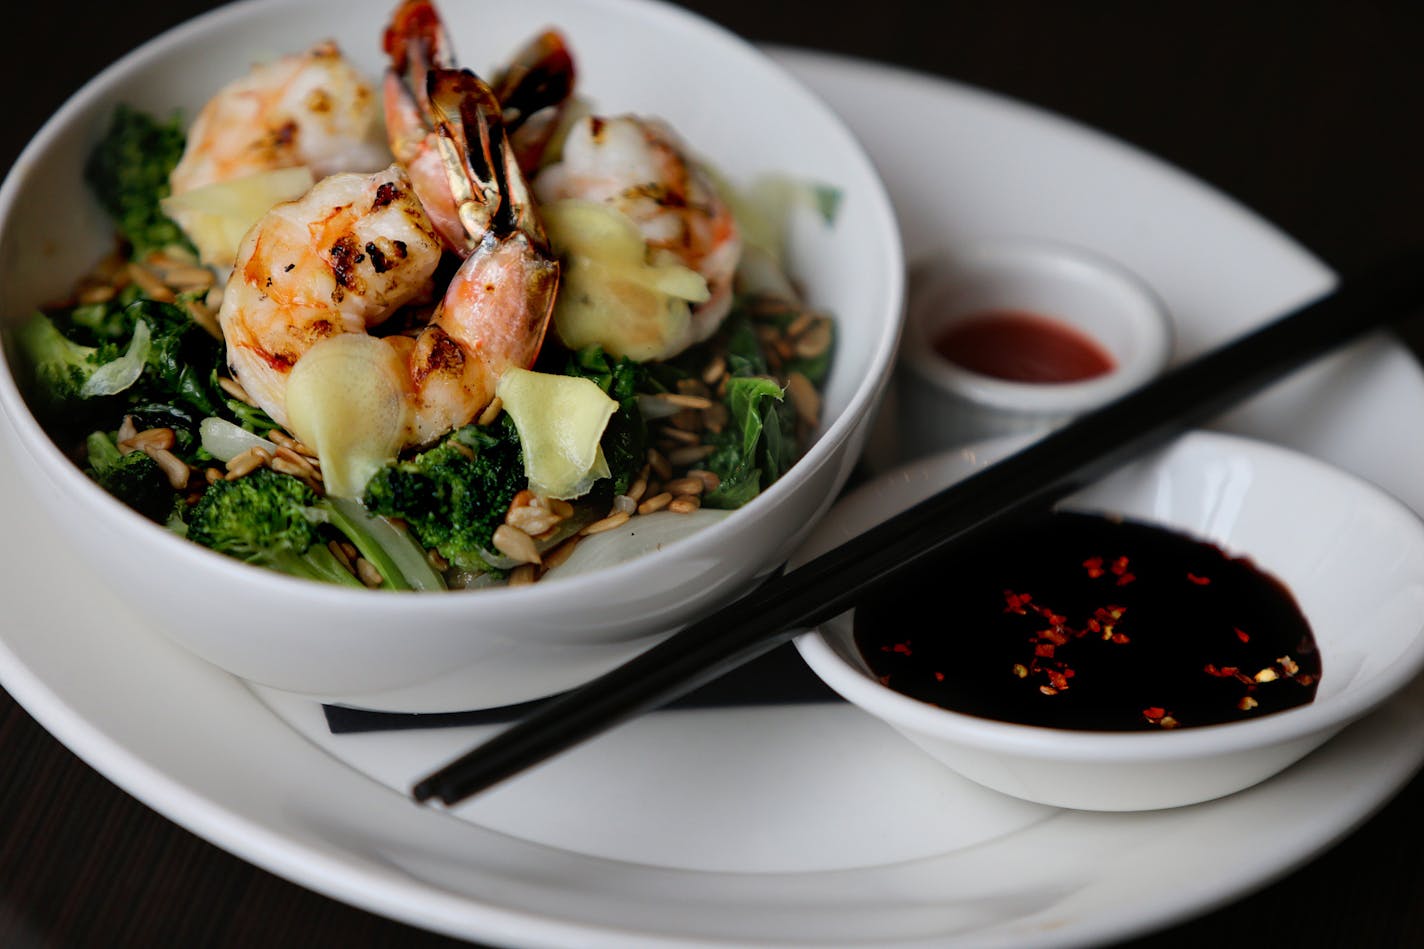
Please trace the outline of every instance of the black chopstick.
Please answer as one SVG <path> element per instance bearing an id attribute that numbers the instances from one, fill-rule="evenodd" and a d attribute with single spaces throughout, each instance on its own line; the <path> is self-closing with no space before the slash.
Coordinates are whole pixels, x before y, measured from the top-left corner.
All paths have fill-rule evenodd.
<path id="1" fill-rule="evenodd" d="M 839 703 L 845 701 L 811 671 L 789 642 L 763 656 L 665 704 L 659 711 L 698 710 L 717 708 L 740 708 Z M 510 724 L 561 698 L 564 693 L 512 705 L 484 709 L 431 713 L 393 712 L 341 705 L 323 705 L 323 711 L 329 731 L 334 735 Z"/>
<path id="2" fill-rule="evenodd" d="M 690 625 L 620 667 L 568 693 L 415 784 L 411 793 L 418 802 L 438 798 L 449 806 L 643 712 L 663 704 L 852 607 L 859 598 L 892 575 L 951 544 L 967 544 L 1005 518 L 1044 508 L 1235 404 L 1302 364 L 1401 318 L 1424 303 L 1424 255 L 1416 253 L 1343 282 L 1322 298 L 1173 370 L 1107 406 L 1095 410 L 791 572 L 776 576 L 739 600 Z"/>

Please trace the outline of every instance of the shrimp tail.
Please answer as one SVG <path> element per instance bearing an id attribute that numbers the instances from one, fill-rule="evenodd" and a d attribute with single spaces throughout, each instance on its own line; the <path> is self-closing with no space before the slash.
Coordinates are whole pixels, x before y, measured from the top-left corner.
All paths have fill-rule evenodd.
<path id="1" fill-rule="evenodd" d="M 501 105 L 490 86 L 468 70 L 435 69 L 428 76 L 428 95 L 437 124 L 441 151 L 446 160 L 447 178 L 463 225 L 471 240 L 482 240 L 487 233 L 502 238 L 520 231 L 534 249 L 545 257 L 551 256 L 543 227 L 535 211 L 535 202 L 504 127 Z"/>
<path id="2" fill-rule="evenodd" d="M 508 367 L 529 368 L 536 361 L 547 332 L 560 279 L 560 268 L 550 249 L 527 183 L 510 146 L 498 102 L 489 86 L 468 70 L 434 69 L 428 75 L 428 93 L 436 123 L 439 151 L 445 159 L 448 185 L 472 248 L 450 282 L 432 320 L 417 337 L 409 361 L 415 403 L 413 441 L 422 445 L 435 435 L 465 423 L 493 399 L 499 378 Z"/>
<path id="3" fill-rule="evenodd" d="M 522 169 L 531 174 L 538 168 L 572 98 L 576 79 L 575 63 L 563 36 L 555 30 L 546 30 L 535 37 L 518 52 L 505 68 L 489 83 L 502 107 L 506 129 Z"/>
<path id="4" fill-rule="evenodd" d="M 389 146 L 397 161 L 407 169 L 417 196 L 446 247 L 464 258 L 475 248 L 459 220 L 455 204 L 446 184 L 446 159 L 439 151 L 432 128 L 432 107 L 427 93 L 430 70 L 450 67 L 455 56 L 441 18 L 430 0 L 405 0 L 396 9 L 384 33 L 383 46 L 389 61 L 383 81 L 383 102 Z"/>
<path id="5" fill-rule="evenodd" d="M 456 209 L 470 197 L 458 186 L 452 194 L 447 178 L 460 153 L 469 149 L 441 144 L 441 124 L 450 122 L 431 101 L 431 76 L 436 71 L 454 69 L 455 57 L 449 35 L 432 0 L 403 0 L 390 18 L 382 43 L 389 60 L 383 84 L 383 99 L 390 150 L 407 170 L 418 195 L 446 248 L 465 258 L 476 248 L 473 236 Z M 485 109 L 492 100 L 513 148 L 505 149 L 528 171 L 537 167 L 557 131 L 573 89 L 574 69 L 572 58 L 561 35 L 549 29 L 531 40 L 500 73 L 488 100 L 482 100 L 478 108 Z"/>
<path id="6" fill-rule="evenodd" d="M 426 72 L 433 67 L 448 67 L 454 63 L 453 48 L 441 19 L 430 0 L 406 0 L 395 10 L 383 36 L 383 48 L 390 59 L 390 67 L 397 73 L 406 77 L 412 90 L 423 90 Z"/>

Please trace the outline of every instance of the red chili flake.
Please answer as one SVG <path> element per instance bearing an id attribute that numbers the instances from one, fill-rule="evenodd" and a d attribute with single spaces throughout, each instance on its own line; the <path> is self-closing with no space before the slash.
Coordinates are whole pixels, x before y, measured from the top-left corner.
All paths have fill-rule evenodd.
<path id="1" fill-rule="evenodd" d="M 943 682 L 946 678 L 943 672 L 936 671 L 933 674 L 936 680 L 936 681 Z"/>
<path id="2" fill-rule="evenodd" d="M 1209 663 L 1204 667 L 1204 671 L 1211 676 L 1224 678 L 1237 676 L 1239 671 L 1237 667 L 1232 666 L 1218 667 L 1215 664 Z"/>
<path id="3" fill-rule="evenodd" d="M 1161 707 L 1149 707 L 1142 710 L 1143 717 L 1150 721 L 1155 722 L 1163 718 L 1166 714 L 1166 710 Z"/>
<path id="4" fill-rule="evenodd" d="M 1236 636 L 1240 642 L 1247 643 L 1251 640 L 1249 634 L 1238 628 L 1233 627 Z"/>
<path id="5" fill-rule="evenodd" d="M 1114 644 L 1121 645 L 1126 644 L 1131 641 L 1127 635 L 1120 633 L 1116 633 L 1112 635 L 1111 640 Z"/>
<path id="6" fill-rule="evenodd" d="M 1051 685 L 1056 692 L 1067 690 L 1069 686 L 1067 679 L 1069 677 L 1062 672 L 1055 670 L 1047 670 L 1047 675 Z"/>
<path id="7" fill-rule="evenodd" d="M 1095 579 L 1100 577 L 1104 574 L 1103 563 L 1103 557 L 1095 556 L 1089 558 L 1082 563 L 1089 577 Z"/>
<path id="8" fill-rule="evenodd" d="M 1038 639 L 1042 640 L 1054 645 L 1063 645 L 1069 642 L 1070 636 L 1060 627 L 1053 627 L 1041 630 L 1036 634 Z"/>
<path id="9" fill-rule="evenodd" d="M 1111 640 L 1115 633 L 1115 621 L 1121 618 L 1125 611 L 1125 607 L 1111 605 L 1107 607 L 1101 607 L 1096 610 L 1092 619 L 1090 619 L 1087 628 L 1095 632 L 1101 632 L 1102 640 Z"/>
<path id="10" fill-rule="evenodd" d="M 908 656 L 914 654 L 909 641 L 902 642 L 894 644 L 890 649 L 897 654 Z"/>
<path id="11" fill-rule="evenodd" d="M 1062 627 L 1066 625 L 1067 617 L 1060 614 L 1057 614 L 1050 609 L 1042 606 L 1034 605 L 1033 608 L 1035 612 L 1055 627 Z"/>
<path id="12" fill-rule="evenodd" d="M 1186 577 L 1189 583 L 1200 586 L 1204 586 L 1208 585 L 1213 581 L 1208 577 L 1200 576 L 1190 572 L 1187 572 Z"/>
<path id="13" fill-rule="evenodd" d="M 1031 594 L 1017 594 L 1006 590 L 1004 593 L 1006 603 L 1005 612 L 1015 613 L 1021 615 L 1025 615 L 1025 606 L 1031 604 L 1032 597 Z"/>
<path id="14" fill-rule="evenodd" d="M 1136 580 L 1135 575 L 1129 572 L 1124 572 L 1118 576 L 1116 583 L 1119 587 L 1127 585 Z"/>
<path id="15" fill-rule="evenodd" d="M 1040 643 L 1034 647 L 1034 654 L 1039 657 L 1044 658 L 1053 658 L 1056 646 L 1051 643 Z"/>
<path id="16" fill-rule="evenodd" d="M 1113 563 L 1110 569 L 1113 574 L 1120 577 L 1126 574 L 1130 559 L 1126 556 L 1119 556 Z"/>

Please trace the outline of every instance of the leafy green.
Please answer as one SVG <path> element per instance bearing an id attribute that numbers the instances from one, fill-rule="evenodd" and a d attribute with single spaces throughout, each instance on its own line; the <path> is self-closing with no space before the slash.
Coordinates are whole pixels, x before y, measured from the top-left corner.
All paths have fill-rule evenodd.
<path id="1" fill-rule="evenodd" d="M 828 376 L 835 349 L 835 323 L 826 319 L 824 323 L 825 331 L 831 334 L 830 343 L 818 355 L 806 357 L 795 354 L 782 360 L 780 374 L 784 379 L 794 372 L 802 374 L 818 389 L 823 387 Z M 756 321 L 784 332 L 808 312 L 802 305 L 784 300 L 773 301 L 774 306 L 756 306 L 756 299 L 739 298 L 737 304 L 740 311 L 756 310 Z M 737 319 L 731 342 L 737 352 L 737 358 L 745 360 L 746 371 L 740 372 L 733 366 L 733 374 L 763 374 L 767 372 L 765 358 L 748 318 Z"/>
<path id="2" fill-rule="evenodd" d="M 98 343 L 126 339 L 132 334 L 132 323 L 125 321 L 124 312 L 128 306 L 146 298 L 138 284 L 130 283 L 123 287 L 110 300 L 88 304 L 82 304 L 62 312 L 70 332 L 79 338 Z"/>
<path id="3" fill-rule="evenodd" d="M 38 414 L 59 434 L 66 434 L 80 445 L 79 457 L 94 481 L 150 518 L 163 521 L 178 497 L 151 459 L 139 452 L 118 456 L 115 431 L 125 416 L 131 417 L 135 429 L 169 428 L 175 435 L 174 453 L 189 463 L 205 460 L 197 434 L 197 421 L 224 404 L 215 373 L 223 361 L 223 345 L 196 325 L 180 307 L 129 295 L 113 301 L 34 315 L 15 335 L 30 376 L 27 387 Z"/>
<path id="4" fill-rule="evenodd" d="M 752 321 L 738 311 L 728 318 L 725 329 L 727 356 L 727 371 L 732 377 L 755 376 L 764 376 L 769 374 L 769 367 L 760 343 L 753 328 Z"/>
<path id="5" fill-rule="evenodd" d="M 215 378 L 224 361 L 224 345 L 196 324 L 182 307 L 141 297 L 127 297 L 110 302 L 55 311 L 52 315 L 37 314 L 18 333 L 20 348 L 33 370 L 35 392 L 50 409 L 62 408 L 66 413 L 83 412 L 74 402 L 117 395 L 126 404 L 153 402 L 181 405 L 200 415 L 216 414 L 228 402 Z M 135 362 L 119 381 L 95 379 L 95 373 L 110 373 L 124 366 L 124 359 Z"/>
<path id="6" fill-rule="evenodd" d="M 102 206 L 114 218 L 121 233 L 131 245 L 134 257 L 140 258 L 155 250 L 176 246 L 192 251 L 192 246 L 179 227 L 161 211 L 160 201 L 169 195 L 169 176 L 183 154 L 185 139 L 181 117 L 175 116 L 165 123 L 121 104 L 113 113 L 109 128 L 90 154 L 84 169 L 85 178 Z"/>
<path id="7" fill-rule="evenodd" d="M 566 375 L 583 377 L 593 381 L 620 405 L 606 426 L 600 444 L 609 467 L 615 494 L 624 494 L 636 477 L 646 458 L 647 427 L 637 402 L 638 394 L 648 387 L 647 372 L 643 365 L 625 357 L 613 358 L 600 347 L 592 346 L 571 353 L 564 371 Z"/>
<path id="8" fill-rule="evenodd" d="M 156 402 L 146 403 L 137 403 L 127 406 L 125 413 L 132 421 L 137 431 L 158 428 L 167 428 L 174 432 L 175 443 L 172 449 L 173 453 L 190 462 L 199 459 L 208 460 L 212 457 L 201 451 L 199 432 L 199 419 L 188 409 L 182 406 Z"/>
<path id="9" fill-rule="evenodd" d="M 263 409 L 228 395 L 222 390 L 218 380 L 220 361 L 214 364 L 209 377 L 209 391 L 222 394 L 222 401 L 227 411 L 218 415 L 234 422 L 248 431 L 264 436 L 272 430 L 279 427 L 275 421 Z"/>
<path id="10" fill-rule="evenodd" d="M 756 376 L 738 376 L 728 380 L 726 402 L 731 422 L 723 432 L 708 437 L 716 448 L 703 465 L 720 476 L 720 487 L 704 496 L 704 506 L 719 508 L 737 508 L 748 502 L 780 475 L 794 459 L 794 427 L 788 431 L 778 407 L 784 397 L 784 390 L 774 380 Z"/>
<path id="11" fill-rule="evenodd" d="M 729 375 L 722 398 L 728 422 L 722 431 L 704 433 L 704 441 L 715 448 L 701 466 L 719 475 L 720 487 L 703 496 L 703 506 L 728 509 L 740 507 L 755 497 L 786 471 L 797 457 L 796 419 L 782 386 L 772 378 L 767 357 L 746 300 L 739 300 L 718 334 Z M 676 387 L 676 379 L 668 378 L 668 366 L 651 369 L 668 388 Z M 689 376 L 695 375 L 695 364 L 678 363 L 676 369 Z"/>
<path id="12" fill-rule="evenodd" d="M 221 344 L 193 321 L 186 311 L 175 305 L 148 300 L 140 300 L 123 309 L 123 323 L 131 328 L 141 321 L 147 323 L 151 331 L 152 341 L 140 390 L 147 398 L 189 406 L 201 416 L 216 414 L 224 396 L 213 378 L 217 367 L 221 365 L 224 351 Z"/>
<path id="13" fill-rule="evenodd" d="M 514 496 L 526 486 L 518 432 L 506 413 L 490 426 L 469 425 L 453 433 L 445 441 L 411 459 L 393 463 L 377 471 L 366 484 L 364 502 L 369 511 L 405 520 L 413 536 L 425 547 L 435 549 L 454 566 L 467 570 L 489 571 L 494 531 L 502 523 Z"/>

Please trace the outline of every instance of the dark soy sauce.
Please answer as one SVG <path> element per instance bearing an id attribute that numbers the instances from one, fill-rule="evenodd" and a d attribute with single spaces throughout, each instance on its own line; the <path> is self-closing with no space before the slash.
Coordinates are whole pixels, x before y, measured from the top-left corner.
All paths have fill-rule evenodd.
<path id="1" fill-rule="evenodd" d="M 1025 520 L 962 552 L 932 559 L 856 607 L 855 640 L 862 655 L 882 682 L 901 693 L 954 711 L 1011 722 L 1059 728 L 1118 731 L 1196 726 L 1244 720 L 1311 702 L 1322 668 L 1311 629 L 1286 587 L 1245 559 L 1231 557 L 1216 546 L 1161 527 L 1081 513 L 1058 512 Z"/>

